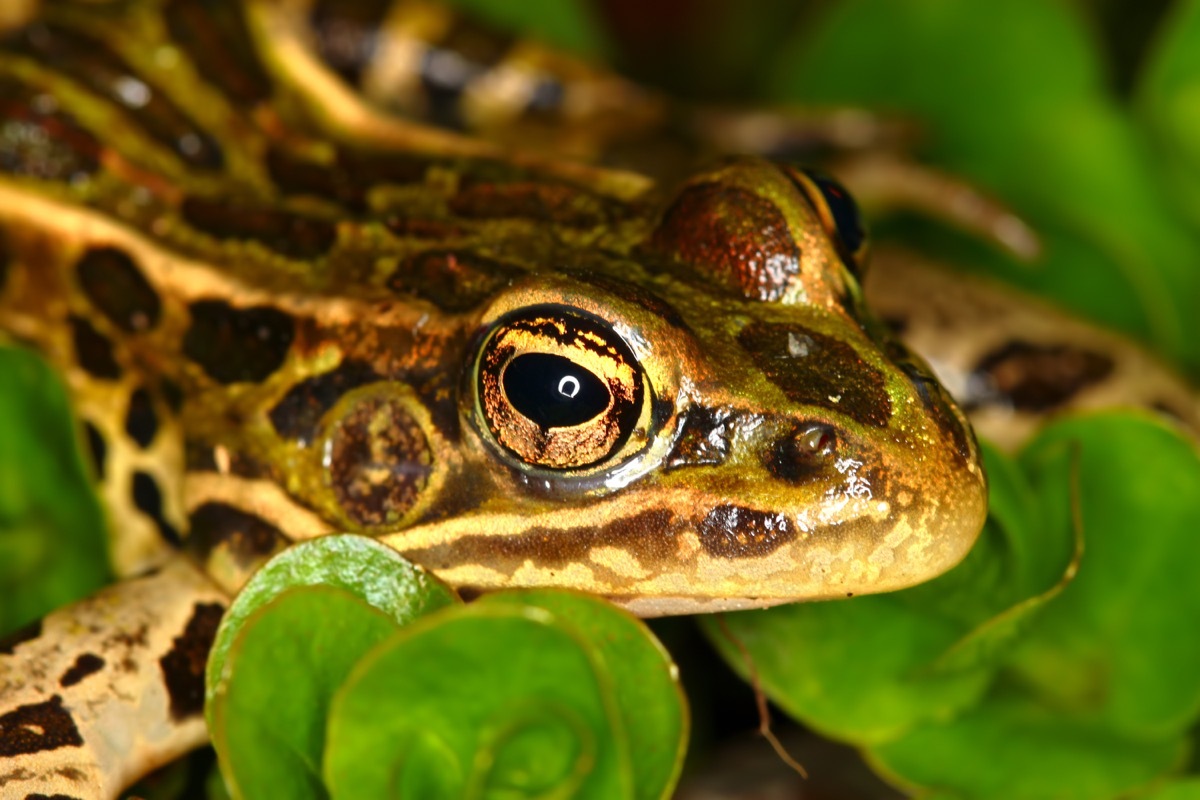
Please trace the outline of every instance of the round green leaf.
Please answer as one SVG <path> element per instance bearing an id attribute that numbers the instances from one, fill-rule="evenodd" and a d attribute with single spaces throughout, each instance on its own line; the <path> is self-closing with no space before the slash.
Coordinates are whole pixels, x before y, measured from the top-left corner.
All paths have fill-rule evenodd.
<path id="1" fill-rule="evenodd" d="M 287 589 L 253 611 L 241 625 L 227 654 L 228 676 L 211 699 L 211 730 L 221 769 L 233 798 L 287 797 L 296 800 L 327 797 L 321 778 L 321 760 L 325 745 L 325 723 L 331 697 L 364 653 L 396 631 L 395 620 L 348 592 L 328 585 Z"/>
<path id="2" fill-rule="evenodd" d="M 399 626 L 457 601 L 456 597 L 445 585 L 386 546 L 369 537 L 346 534 L 322 537 L 297 544 L 274 557 L 255 574 L 239 594 L 222 620 L 209 657 L 206 673 L 206 697 L 210 702 L 221 681 L 227 677 L 227 653 L 235 637 L 253 612 L 284 591 L 301 586 L 326 585 L 341 588 L 384 613 Z"/>
<path id="3" fill-rule="evenodd" d="M 592 648 L 592 656 L 611 678 L 623 729 L 628 739 L 634 779 L 634 797 L 647 800 L 668 796 L 678 778 L 687 744 L 688 709 L 671 656 L 643 623 L 632 615 L 594 597 L 574 592 L 550 590 L 518 590 L 495 593 L 481 598 L 480 604 L 516 604 L 536 607 L 552 613 L 555 623 L 574 632 L 584 644 Z"/>
<path id="4" fill-rule="evenodd" d="M 541 609 L 492 603 L 458 608 L 416 622 L 400 631 L 361 661 L 332 702 L 324 773 L 332 797 L 360 800 L 417 796 L 434 800 L 465 798 L 540 798 L 632 798 L 632 774 L 610 681 L 585 644 Z"/>

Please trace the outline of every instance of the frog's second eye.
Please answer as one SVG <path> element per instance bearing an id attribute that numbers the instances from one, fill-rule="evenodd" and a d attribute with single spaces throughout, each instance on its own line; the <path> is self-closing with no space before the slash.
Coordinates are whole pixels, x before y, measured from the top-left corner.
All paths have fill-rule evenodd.
<path id="1" fill-rule="evenodd" d="M 603 321 L 576 309 L 547 305 L 520 310 L 498 321 L 485 338 L 476 364 L 478 407 L 495 442 L 526 465 L 557 470 L 575 470 L 598 465 L 620 452 L 638 422 L 643 405 L 644 382 L 641 368 L 625 342 Z"/>
<path id="2" fill-rule="evenodd" d="M 851 194 L 839 183 L 824 173 L 810 169 L 794 169 L 791 173 L 806 197 L 816 210 L 827 232 L 834 241 L 841 256 L 851 270 L 861 278 L 868 244 L 867 236 L 860 212 Z"/>

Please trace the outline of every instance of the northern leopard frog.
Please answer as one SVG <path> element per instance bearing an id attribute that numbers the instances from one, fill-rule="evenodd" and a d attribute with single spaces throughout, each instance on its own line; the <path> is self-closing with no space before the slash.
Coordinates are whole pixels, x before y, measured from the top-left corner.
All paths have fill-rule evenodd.
<path id="1" fill-rule="evenodd" d="M 515 106 L 524 112 L 506 131 L 549 111 L 618 120 L 617 132 L 652 124 L 661 111 L 652 97 L 535 48 L 508 52 L 506 64 L 565 77 L 533 80 L 496 68 L 468 75 L 470 92 L 433 84 L 455 64 L 414 43 L 455 37 L 453 18 L 430 5 L 257 1 L 238 7 L 194 0 L 58 5 L 4 35 L 0 55 L 0 329 L 43 352 L 67 377 L 113 523 L 112 555 L 122 575 L 137 576 L 184 548 L 227 593 L 286 542 L 343 530 L 371 533 L 465 591 L 540 585 L 580 587 L 647 615 L 749 607 L 899 589 L 950 569 L 969 549 L 985 519 L 986 485 L 971 428 L 927 367 L 872 316 L 859 289 L 866 244 L 845 191 L 818 173 L 750 158 L 725 163 L 671 188 L 636 175 L 523 155 L 400 120 L 390 107 L 425 101 L 427 113 L 472 115 L 486 128 Z M 81 712 L 68 688 L 8 676 L 3 711 L 37 709 L 43 735 L 10 749 L 24 769 L 82 769 L 107 790 L 204 736 L 195 707 L 177 702 L 197 674 L 172 675 L 163 655 L 200 642 L 219 616 L 223 593 L 178 563 L 111 596 L 126 604 L 123 639 L 102 626 L 72 643 L 57 622 L 15 652 L 53 676 L 89 653 L 101 663 L 76 691 L 134 694 L 163 676 L 167 683 L 130 724 L 147 754 L 79 756 L 76 746 L 122 725 L 120 701 Z M 581 152 L 611 132 L 582 125 Z M 889 317 L 910 316 L 901 291 L 890 295 Z M 67 620 L 93 620 L 101 611 L 85 604 Z M 142 670 L 116 674 L 116 652 Z"/>

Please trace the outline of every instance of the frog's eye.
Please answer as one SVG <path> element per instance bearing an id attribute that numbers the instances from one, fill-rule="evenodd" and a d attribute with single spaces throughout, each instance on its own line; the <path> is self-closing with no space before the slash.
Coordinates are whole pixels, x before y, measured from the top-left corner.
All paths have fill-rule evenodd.
<path id="1" fill-rule="evenodd" d="M 839 183 L 827 175 L 816 170 L 804 168 L 788 170 L 818 214 L 826 231 L 834 242 L 840 255 L 847 265 L 857 276 L 862 277 L 868 243 L 867 236 L 858 207 L 851 194 Z"/>
<path id="2" fill-rule="evenodd" d="M 621 453 L 644 412 L 645 383 L 641 367 L 627 344 L 602 320 L 584 312 L 562 306 L 546 305 L 519 310 L 499 320 L 485 337 L 476 363 L 478 407 L 495 442 L 527 465 L 556 470 L 577 470 L 598 465 Z"/>

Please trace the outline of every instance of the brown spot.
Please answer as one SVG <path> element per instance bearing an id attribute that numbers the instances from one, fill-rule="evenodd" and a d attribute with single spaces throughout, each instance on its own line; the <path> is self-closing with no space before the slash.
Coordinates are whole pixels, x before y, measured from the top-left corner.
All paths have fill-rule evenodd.
<path id="1" fill-rule="evenodd" d="M 173 639 L 172 648 L 159 660 L 170 702 L 170 716 L 176 721 L 202 713 L 204 701 L 204 675 L 207 658 L 222 616 L 225 610 L 221 604 L 215 603 L 195 604 L 192 615 L 181 634 Z"/>
<path id="2" fill-rule="evenodd" d="M 8 633 L 0 638 L 0 655 L 12 655 L 16 647 L 25 642 L 33 640 L 41 636 L 43 628 L 41 618 Z"/>
<path id="3" fill-rule="evenodd" d="M 393 291 L 425 299 L 442 309 L 453 312 L 470 310 L 524 272 L 520 267 L 465 251 L 436 250 L 417 253 L 401 263 L 388 279 L 387 286 Z"/>
<path id="4" fill-rule="evenodd" d="M 241 382 L 261 382 L 281 366 L 287 355 L 295 335 L 294 322 L 290 316 L 272 307 L 236 308 L 219 299 L 195 302 L 190 307 L 192 323 L 184 338 L 183 351 L 186 356 L 200 365 L 211 378 L 222 384 Z"/>
<path id="5" fill-rule="evenodd" d="M 75 353 L 80 366 L 90 375 L 101 380 L 117 380 L 121 374 L 121 369 L 114 355 L 112 342 L 95 328 L 89 320 L 71 314 L 69 321 L 71 326 Z"/>
<path id="6" fill-rule="evenodd" d="M 164 540 L 174 546 L 179 546 L 182 541 L 179 531 L 165 517 L 162 506 L 162 496 L 157 482 L 150 474 L 139 470 L 132 475 L 131 494 L 135 506 L 149 517 L 155 524 Z"/>
<path id="7" fill-rule="evenodd" d="M 40 63 L 53 64 L 54 68 L 123 109 L 149 136 L 168 148 L 191 166 L 218 170 L 224 163 L 219 145 L 211 136 L 199 128 L 152 82 L 144 81 L 129 64 L 111 50 L 104 40 L 67 26 L 37 22 L 23 28 L 8 39 L 7 44 L 14 50 L 32 57 Z M 131 97 L 129 89 L 132 84 L 138 87 L 136 98 Z"/>
<path id="8" fill-rule="evenodd" d="M 823 408 L 843 414 L 860 423 L 880 428 L 887 427 L 893 412 L 882 372 L 864 361 L 852 346 L 834 337 L 819 333 L 799 325 L 755 322 L 745 327 L 739 335 L 739 342 L 750 354 L 755 364 L 771 382 L 778 386 L 792 402 Z"/>
<path id="9" fill-rule="evenodd" d="M 223 93 L 237 100 L 237 105 L 244 108 L 270 98 L 272 91 L 271 82 L 259 58 L 246 24 L 245 16 L 239 6 L 208 0 L 170 0 L 163 9 L 164 19 L 172 39 L 184 50 L 201 76 L 221 89 Z"/>
<path id="10" fill-rule="evenodd" d="M 461 226 L 442 221 L 416 218 L 406 215 L 401 216 L 391 216 L 384 220 L 385 225 L 395 236 L 407 238 L 448 240 L 463 237 L 467 231 Z"/>
<path id="11" fill-rule="evenodd" d="M 469 219 L 511 219 L 516 218 L 580 228 L 594 227 L 611 219 L 617 211 L 615 205 L 605 201 L 600 197 L 568 185 L 540 182 L 490 183 L 470 184 L 461 189 L 450 201 L 449 206 L 453 213 Z"/>
<path id="12" fill-rule="evenodd" d="M 722 505 L 712 509 L 700 523 L 698 528 L 701 544 L 711 555 L 721 558 L 749 558 L 766 556 L 796 538 L 796 530 L 790 519 L 781 513 L 768 513 L 734 505 Z"/>
<path id="13" fill-rule="evenodd" d="M 84 180 L 98 170 L 101 147 L 97 140 L 77 123 L 74 117 L 58 110 L 49 95 L 31 87 L 6 78 L 0 80 L 0 172 L 48 181 L 77 182 Z"/>
<path id="14" fill-rule="evenodd" d="M 94 477 L 98 481 L 104 480 L 106 473 L 107 445 L 102 433 L 89 421 L 84 421 L 85 442 Z"/>
<path id="15" fill-rule="evenodd" d="M 77 264 L 77 275 L 84 293 L 95 307 L 117 327 L 130 333 L 148 330 L 158 323 L 161 313 L 161 303 L 158 295 L 128 254 L 114 247 L 93 247 L 86 251 Z"/>
<path id="16" fill-rule="evenodd" d="M 590 553 L 599 547 L 610 546 L 628 551 L 646 565 L 669 563 L 678 553 L 677 538 L 681 525 L 671 510 L 662 509 L 641 512 L 631 518 L 621 518 L 601 526 L 580 526 L 566 529 L 534 527 L 522 533 L 508 536 L 463 536 L 451 542 L 405 554 L 427 567 L 436 568 L 465 563 L 485 563 L 494 568 L 511 574 L 529 560 L 543 567 L 560 568 L 576 563 L 587 563 Z"/>
<path id="17" fill-rule="evenodd" d="M 308 378 L 295 385 L 268 413 L 273 426 L 280 436 L 306 445 L 315 437 L 317 425 L 324 414 L 348 391 L 379 380 L 380 376 L 366 362 L 345 361 L 333 370 Z"/>
<path id="18" fill-rule="evenodd" d="M 155 437 L 158 429 L 158 422 L 151 396 L 144 388 L 139 388 L 131 394 L 125 420 L 125 429 L 127 434 L 143 449 L 149 446 Z"/>
<path id="19" fill-rule="evenodd" d="M 425 487 L 432 470 L 433 455 L 423 430 L 401 401 L 385 396 L 376 395 L 361 398 L 336 422 L 328 448 L 328 481 L 342 510 L 351 521 L 365 528 L 396 524 L 417 501 Z"/>
<path id="20" fill-rule="evenodd" d="M 228 199 L 191 196 L 184 199 L 180 209 L 181 216 L 188 224 L 220 241 L 233 240 L 247 240 L 256 242 L 288 258 L 311 260 L 326 254 L 337 240 L 337 231 L 335 223 L 326 219 L 296 214 L 270 207 L 250 206 L 232 203 Z"/>
<path id="21" fill-rule="evenodd" d="M 736 417 L 729 409 L 714 409 L 702 406 L 693 406 L 687 410 L 683 425 L 674 447 L 664 462 L 664 469 L 669 471 L 676 468 L 709 465 L 718 465 L 724 463 L 729 453 Z"/>
<path id="22" fill-rule="evenodd" d="M 84 742 L 70 713 L 64 708 L 61 696 L 55 695 L 50 699 L 41 703 L 20 706 L 0 716 L 0 757 L 11 757 L 50 751 L 65 747 L 81 747 Z"/>
<path id="23" fill-rule="evenodd" d="M 51 795 L 47 795 L 40 793 L 33 793 L 25 796 L 25 800 L 83 800 L 80 798 L 75 796 L 58 793 Z"/>
<path id="24" fill-rule="evenodd" d="M 236 564 L 243 566 L 258 564 L 287 545 L 288 540 L 279 529 L 258 517 L 231 506 L 215 502 L 207 502 L 193 511 L 189 518 L 188 551 L 197 556 L 202 563 L 213 552 L 224 544 Z"/>
<path id="25" fill-rule="evenodd" d="M 59 679 L 60 687 L 65 688 L 78 684 L 86 678 L 102 669 L 105 665 L 105 660 L 98 655 L 91 653 L 84 653 L 77 657 L 72 666 L 67 669 Z"/>
<path id="26" fill-rule="evenodd" d="M 790 282 L 799 273 L 801 252 L 790 232 L 785 218 L 775 205 L 748 190 L 715 182 L 687 186 L 668 208 L 650 241 L 651 248 L 689 266 L 693 270 L 710 278 L 717 284 L 752 300 L 773 301 L 782 297 Z"/>
<path id="27" fill-rule="evenodd" d="M 379 39 L 379 31 L 389 5 L 379 2 L 347 2 L 343 0 L 317 0 L 310 13 L 310 22 L 318 55 L 336 73 L 353 86 L 357 86 L 361 73 L 373 58 Z"/>
<path id="28" fill-rule="evenodd" d="M 1114 366 L 1112 360 L 1103 354 L 1067 345 L 1042 345 L 1015 340 L 983 357 L 973 371 L 991 388 L 988 396 L 976 399 L 975 405 L 983 405 L 1006 401 L 1018 410 L 1037 412 L 1045 411 L 1067 403 L 1076 393 L 1110 376 Z"/>

